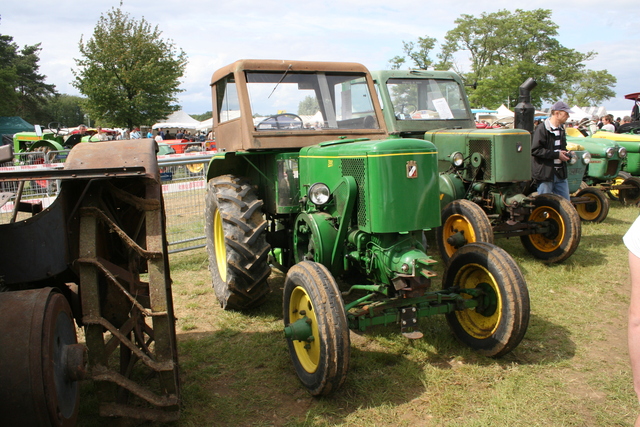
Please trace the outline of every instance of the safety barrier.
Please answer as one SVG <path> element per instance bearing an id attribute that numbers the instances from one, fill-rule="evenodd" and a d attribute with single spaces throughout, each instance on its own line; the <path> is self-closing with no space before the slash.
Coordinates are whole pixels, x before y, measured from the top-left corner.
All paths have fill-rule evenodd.
<path id="1" fill-rule="evenodd" d="M 166 230 L 170 253 L 185 251 L 204 247 L 206 243 L 204 233 L 204 214 L 206 186 L 206 168 L 215 151 L 203 151 L 158 156 L 158 164 L 161 177 L 166 216 Z M 4 171 L 13 171 L 62 168 L 69 150 L 44 152 L 16 153 L 13 162 L 0 164 L 0 174 Z M 45 209 L 55 200 L 60 184 L 57 180 L 24 181 L 21 200 L 29 203 L 40 202 Z M 0 208 L 0 224 L 9 223 L 13 215 L 15 194 L 18 192 L 18 182 L 0 182 L 0 193 L 12 193 L 14 196 Z M 19 212 L 17 220 L 28 218 L 30 214 Z"/>

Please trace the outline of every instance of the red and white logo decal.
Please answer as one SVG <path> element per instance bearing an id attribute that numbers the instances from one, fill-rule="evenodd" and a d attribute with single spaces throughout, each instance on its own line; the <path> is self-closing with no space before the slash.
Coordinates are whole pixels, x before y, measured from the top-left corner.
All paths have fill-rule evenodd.
<path id="1" fill-rule="evenodd" d="M 406 165 L 407 177 L 408 178 L 417 178 L 418 176 L 418 170 L 416 161 L 408 161 Z"/>

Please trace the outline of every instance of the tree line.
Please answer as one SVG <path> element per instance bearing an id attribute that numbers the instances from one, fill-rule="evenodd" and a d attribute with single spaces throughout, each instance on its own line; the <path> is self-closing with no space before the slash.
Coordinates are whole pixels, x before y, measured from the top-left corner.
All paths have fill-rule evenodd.
<path id="1" fill-rule="evenodd" d="M 468 87 L 469 100 L 473 108 L 496 108 L 503 104 L 515 106 L 518 99 L 518 88 L 527 78 L 532 77 L 537 81 L 537 87 L 532 93 L 532 103 L 539 107 L 545 102 L 552 103 L 560 99 L 572 105 L 588 106 L 596 105 L 615 96 L 613 88 L 618 80 L 606 70 L 598 71 L 587 69 L 585 63 L 598 55 L 593 50 L 585 53 L 565 47 L 557 39 L 559 26 L 551 20 L 552 11 L 547 9 L 524 10 L 518 9 L 513 12 L 503 10 L 492 13 L 483 13 L 478 17 L 464 13 L 455 22 L 455 27 L 447 32 L 434 59 L 432 54 L 438 42 L 436 38 L 425 36 L 415 41 L 403 42 L 403 54 L 395 56 L 389 62 L 393 70 L 407 66 L 420 69 L 453 70 L 459 74 Z"/>

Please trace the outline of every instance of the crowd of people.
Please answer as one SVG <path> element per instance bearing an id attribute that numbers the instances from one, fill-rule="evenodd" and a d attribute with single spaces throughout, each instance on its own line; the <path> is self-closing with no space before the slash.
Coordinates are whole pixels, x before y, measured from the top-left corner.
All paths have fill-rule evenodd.
<path id="1" fill-rule="evenodd" d="M 187 140 L 193 142 L 204 142 L 207 138 L 207 134 L 203 131 L 198 131 L 193 134 L 188 130 L 184 129 L 177 129 L 176 134 L 171 134 L 168 129 L 166 131 L 159 127 L 154 137 L 151 128 L 147 134 L 147 138 L 154 138 L 158 142 L 165 140 Z"/>

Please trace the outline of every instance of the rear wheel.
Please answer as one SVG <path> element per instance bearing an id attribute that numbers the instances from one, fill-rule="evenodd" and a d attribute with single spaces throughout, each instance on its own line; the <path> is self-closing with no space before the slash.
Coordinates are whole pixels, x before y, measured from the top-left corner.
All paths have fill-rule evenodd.
<path id="1" fill-rule="evenodd" d="M 632 176 L 623 181 L 622 185 L 630 188 L 619 189 L 619 199 L 623 204 L 628 205 L 637 205 L 640 201 L 640 178 Z"/>
<path id="2" fill-rule="evenodd" d="M 521 236 L 522 245 L 535 257 L 550 263 L 562 262 L 571 256 L 578 247 L 581 236 L 581 227 L 580 218 L 576 210 L 569 201 L 555 194 L 543 194 L 537 196 L 533 202 L 534 207 L 527 220 L 529 222 L 545 222 L 547 230 L 543 233 Z"/>
<path id="3" fill-rule="evenodd" d="M 625 171 L 619 171 L 617 177 L 613 179 L 612 186 L 616 186 L 620 185 L 627 179 L 631 177 L 631 174 Z M 619 190 L 615 189 L 610 189 L 612 190 L 607 190 L 607 194 L 610 199 L 614 201 L 619 201 Z"/>
<path id="4" fill-rule="evenodd" d="M 185 165 L 187 173 L 191 176 L 201 176 L 204 169 L 204 163 L 190 163 Z M 198 146 L 191 146 L 186 149 L 184 153 L 202 152 L 202 147 Z"/>
<path id="5" fill-rule="evenodd" d="M 268 262 L 268 254 L 270 247 L 266 242 L 265 233 L 267 223 L 261 212 L 263 202 L 258 198 L 254 189 L 246 179 L 229 175 L 225 175 L 209 180 L 206 198 L 205 217 L 205 230 L 210 270 L 216 295 L 223 308 L 240 310 L 259 305 L 270 291 L 267 281 L 271 271 Z"/>
<path id="6" fill-rule="evenodd" d="M 580 190 L 576 193 L 576 197 L 587 197 L 591 200 L 586 203 L 580 203 L 575 205 L 575 209 L 582 220 L 598 223 L 602 222 L 607 217 L 609 210 L 609 200 L 605 196 L 601 190 L 592 187 L 588 187 Z"/>
<path id="7" fill-rule="evenodd" d="M 467 308 L 446 314 L 446 318 L 453 333 L 459 341 L 486 356 L 493 357 L 501 356 L 513 350 L 521 341 L 528 327 L 530 310 L 529 295 L 525 280 L 515 261 L 503 249 L 491 244 L 478 242 L 466 245 L 458 250 L 452 258 L 443 278 L 443 288 L 458 288 L 465 298 L 476 298 L 479 304 L 474 308 Z M 479 295 L 475 297 L 464 292 L 465 288 L 479 291 Z"/>
<path id="8" fill-rule="evenodd" d="M 329 271 L 321 264 L 310 261 L 304 261 L 295 265 L 288 271 L 284 286 L 283 307 L 285 334 L 293 364 L 300 380 L 312 395 L 325 395 L 335 391 L 344 383 L 348 369 L 350 356 L 350 344 L 348 324 L 341 295 L 335 280 Z"/>
<path id="9" fill-rule="evenodd" d="M 443 262 L 447 263 L 456 251 L 465 244 L 476 242 L 482 242 L 493 243 L 494 239 L 492 227 L 485 213 L 477 204 L 465 199 L 453 200 L 441 212 L 442 226 L 436 229 L 436 239 Z"/>

